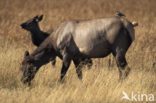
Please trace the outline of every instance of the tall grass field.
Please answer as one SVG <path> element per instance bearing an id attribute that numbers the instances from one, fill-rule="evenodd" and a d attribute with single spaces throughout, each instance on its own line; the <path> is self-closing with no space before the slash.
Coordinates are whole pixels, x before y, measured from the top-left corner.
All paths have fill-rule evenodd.
<path id="1" fill-rule="evenodd" d="M 156 0 L 0 0 L 0 103 L 156 103 Z M 27 86 L 21 83 L 20 79 L 23 73 L 20 70 L 21 63 L 23 59 L 25 50 L 29 50 L 31 54 L 36 48 L 31 42 L 31 38 L 28 32 L 20 28 L 20 24 L 33 17 L 37 15 L 44 15 L 43 19 L 40 23 L 40 27 L 43 31 L 47 31 L 53 29 L 55 30 L 59 25 L 62 22 L 70 20 L 82 20 L 105 17 L 109 17 L 113 16 L 116 10 L 117 10 L 125 14 L 129 21 L 137 21 L 139 24 L 139 26 L 135 27 L 135 39 L 134 41 L 128 50 L 126 57 L 128 64 L 131 69 L 129 76 L 122 82 L 119 81 L 119 74 L 114 57 L 111 55 L 105 58 L 101 59 L 93 59 L 93 65 L 90 70 L 86 67 L 83 68 L 83 77 L 82 81 L 78 79 L 75 71 L 75 67 L 72 63 L 65 77 L 65 82 L 60 84 L 59 80 L 62 62 L 58 57 L 57 59 L 56 66 L 52 67 L 51 63 L 46 65 L 42 66 L 33 80 L 31 86 Z M 122 99 L 125 92 L 130 99 Z M 110 60 L 111 64 L 109 66 Z"/>

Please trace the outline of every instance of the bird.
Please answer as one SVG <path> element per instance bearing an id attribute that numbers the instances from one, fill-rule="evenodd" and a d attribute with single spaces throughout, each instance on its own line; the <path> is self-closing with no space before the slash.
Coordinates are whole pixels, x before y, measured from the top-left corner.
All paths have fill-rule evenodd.
<path id="1" fill-rule="evenodd" d="M 125 15 L 119 11 L 116 11 L 115 14 L 117 16 L 123 17 L 121 16 L 125 17 Z"/>

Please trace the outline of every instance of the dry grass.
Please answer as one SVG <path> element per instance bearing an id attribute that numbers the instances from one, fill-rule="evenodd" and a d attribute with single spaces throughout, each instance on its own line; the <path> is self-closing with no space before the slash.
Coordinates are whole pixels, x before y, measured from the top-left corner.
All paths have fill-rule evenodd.
<path id="1" fill-rule="evenodd" d="M 1 0 L 0 5 L 0 103 L 125 103 L 130 101 L 125 100 L 121 100 L 123 90 L 130 95 L 131 91 L 137 93 L 144 93 L 149 94 L 151 93 L 155 95 L 155 102 L 156 100 L 156 0 L 41 0 Z M 52 28 L 56 28 L 62 21 L 74 19 L 87 19 L 112 16 L 114 10 L 118 10 L 126 14 L 127 17 L 132 21 L 134 20 L 139 22 L 139 27 L 136 28 L 136 39 L 129 49 L 127 56 L 127 60 L 131 68 L 131 72 L 128 78 L 122 83 L 118 81 L 118 71 L 115 62 L 112 56 L 112 66 L 108 70 L 108 57 L 103 59 L 95 59 L 94 64 L 91 70 L 83 69 L 83 79 L 81 82 L 77 77 L 75 71 L 74 65 L 72 64 L 67 74 L 65 83 L 61 84 L 58 81 L 60 73 L 61 62 L 58 58 L 56 68 L 52 68 L 50 63 L 40 69 L 35 78 L 31 87 L 27 87 L 23 85 L 20 81 L 21 71 L 19 71 L 20 64 L 23 57 L 24 51 L 28 49 L 31 53 L 35 48 L 30 41 L 30 37 L 27 32 L 21 29 L 19 25 L 24 21 L 38 14 L 44 14 L 44 20 L 40 23 L 43 30 L 48 30 Z"/>

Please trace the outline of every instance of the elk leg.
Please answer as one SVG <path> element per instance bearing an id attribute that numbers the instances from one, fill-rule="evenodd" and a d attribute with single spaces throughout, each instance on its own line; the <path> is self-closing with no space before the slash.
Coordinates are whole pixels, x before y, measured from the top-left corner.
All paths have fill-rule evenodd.
<path id="1" fill-rule="evenodd" d="M 127 62 L 125 56 L 125 52 L 126 54 L 125 50 L 117 48 L 115 53 L 113 54 L 115 57 L 119 72 L 119 79 L 121 80 L 125 79 L 128 75 L 130 71 L 130 69 L 127 64 Z"/>
<path id="2" fill-rule="evenodd" d="M 92 59 L 88 58 L 87 61 L 87 65 L 88 69 L 92 69 L 91 68 L 93 64 Z"/>
<path id="3" fill-rule="evenodd" d="M 70 57 L 68 55 L 64 55 L 66 56 L 63 56 L 63 63 L 61 71 L 60 81 L 63 82 L 64 78 L 65 75 L 70 65 L 71 61 Z"/>
<path id="4" fill-rule="evenodd" d="M 78 60 L 73 60 L 74 63 L 76 68 L 76 72 L 79 79 L 82 79 L 82 66 L 80 61 Z"/>
<path id="5" fill-rule="evenodd" d="M 123 79 L 125 79 L 128 75 L 130 71 L 130 69 L 127 64 L 126 58 L 125 57 L 126 53 L 132 42 L 131 38 L 130 37 L 128 32 L 123 29 L 123 31 L 122 29 L 118 38 L 117 40 L 116 38 L 116 42 L 115 42 L 112 50 L 114 51 L 112 51 L 114 58 L 115 56 L 116 61 L 119 71 L 119 76 L 120 80 Z"/>

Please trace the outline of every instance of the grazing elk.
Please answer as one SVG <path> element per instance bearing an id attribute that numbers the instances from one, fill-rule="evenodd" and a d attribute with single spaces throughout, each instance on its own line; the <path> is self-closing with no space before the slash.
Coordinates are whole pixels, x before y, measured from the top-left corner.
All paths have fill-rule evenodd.
<path id="1" fill-rule="evenodd" d="M 135 37 L 134 27 L 136 26 L 136 23 L 134 24 L 129 21 L 125 18 L 122 18 L 118 16 L 114 16 L 116 17 L 102 18 L 95 19 L 89 20 L 81 20 L 83 21 L 78 20 L 68 21 L 61 24 L 56 30 L 56 31 L 51 34 L 31 55 L 27 55 L 24 59 L 22 63 L 21 69 L 23 73 L 21 80 L 23 83 L 27 83 L 30 84 L 30 82 L 34 77 L 36 73 L 39 69 L 42 66 L 48 63 L 49 61 L 57 56 L 63 61 L 62 66 L 61 72 L 60 81 L 64 80 L 64 77 L 71 63 L 71 61 L 73 61 L 76 67 L 76 72 L 80 80 L 81 78 L 82 80 L 82 70 L 80 66 L 79 67 L 80 61 L 81 59 L 90 58 L 103 58 L 107 56 L 111 53 L 112 53 L 116 60 L 119 72 L 119 79 L 123 79 L 129 75 L 130 69 L 127 64 L 127 62 L 125 56 L 128 49 L 133 41 L 134 41 Z"/>
<path id="2" fill-rule="evenodd" d="M 49 36 L 52 31 L 53 33 L 53 29 L 49 34 L 48 32 L 44 32 L 40 29 L 39 24 L 39 22 L 43 19 L 43 15 L 39 16 L 36 16 L 33 18 L 21 24 L 21 27 L 26 30 L 29 31 L 31 36 L 32 42 L 35 46 L 39 47 L 40 44 Z M 52 65 L 55 66 L 56 60 L 55 58 L 53 61 L 52 59 Z M 29 51 L 25 51 L 25 55 L 27 52 Z"/>
<path id="3" fill-rule="evenodd" d="M 32 43 L 38 47 L 39 47 L 42 42 L 53 32 L 52 30 L 48 33 L 49 32 L 45 32 L 41 31 L 41 30 L 38 23 L 43 19 L 43 15 L 39 16 L 36 16 L 33 18 L 21 24 L 21 27 L 26 30 L 30 32 L 31 37 L 32 41 Z M 81 64 L 83 65 L 87 65 L 89 69 L 92 65 L 92 60 L 90 59 L 83 59 L 85 60 L 81 60 Z M 56 60 L 54 57 L 52 61 L 51 59 L 52 63 L 52 65 L 55 66 Z M 25 54 L 29 52 L 27 51 L 25 51 Z"/>

